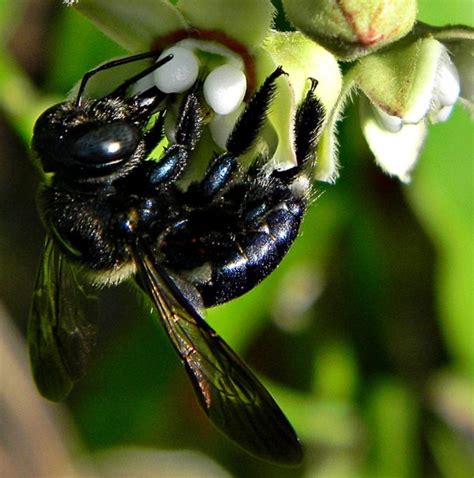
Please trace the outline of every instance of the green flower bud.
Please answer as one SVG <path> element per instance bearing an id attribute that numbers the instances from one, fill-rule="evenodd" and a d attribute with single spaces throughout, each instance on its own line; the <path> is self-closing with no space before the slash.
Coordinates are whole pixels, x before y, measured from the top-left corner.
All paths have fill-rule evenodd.
<path id="1" fill-rule="evenodd" d="M 283 0 L 285 11 L 292 24 L 298 29 L 343 60 L 353 60 L 399 39 L 410 32 L 415 22 L 417 11 L 417 0 Z"/>

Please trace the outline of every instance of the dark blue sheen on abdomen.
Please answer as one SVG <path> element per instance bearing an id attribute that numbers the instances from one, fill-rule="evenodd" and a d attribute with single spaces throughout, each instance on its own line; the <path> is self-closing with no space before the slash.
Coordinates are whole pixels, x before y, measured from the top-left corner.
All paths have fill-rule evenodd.
<path id="1" fill-rule="evenodd" d="M 213 303 L 217 304 L 225 302 L 231 298 L 239 296 L 247 290 L 246 286 L 249 282 L 247 275 L 247 262 L 245 257 L 239 252 L 235 252 L 224 262 L 213 264 L 212 271 L 212 287 L 209 292 L 214 296 Z"/>
<path id="2" fill-rule="evenodd" d="M 291 210 L 281 208 L 271 211 L 263 218 L 257 231 L 242 231 L 236 241 L 236 250 L 225 260 L 211 264 L 212 270 L 212 280 L 205 284 L 196 284 L 202 295 L 206 307 L 208 307 L 226 302 L 243 294 L 253 288 L 272 272 L 282 260 L 298 233 L 304 208 L 300 202 L 296 208 L 293 203 Z"/>
<path id="3" fill-rule="evenodd" d="M 255 232 L 243 237 L 240 242 L 241 246 L 247 257 L 247 267 L 248 279 L 253 283 L 258 283 L 262 275 L 265 276 L 269 274 L 277 265 L 280 259 L 280 254 L 279 254 L 275 243 L 271 236 L 264 232 Z"/>

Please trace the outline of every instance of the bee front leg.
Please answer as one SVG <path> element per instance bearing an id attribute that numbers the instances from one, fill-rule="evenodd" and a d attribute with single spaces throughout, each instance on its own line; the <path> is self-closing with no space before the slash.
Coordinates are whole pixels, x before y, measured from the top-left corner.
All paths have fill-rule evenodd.
<path id="1" fill-rule="evenodd" d="M 147 174 L 148 182 L 152 187 L 156 187 L 168 184 L 177 180 L 183 172 L 188 162 L 189 153 L 193 151 L 201 135 L 202 129 L 202 114 L 198 99 L 194 87 L 186 96 L 181 107 L 177 121 L 175 135 L 176 143 L 167 148 L 159 162 L 150 166 Z M 151 146 L 155 138 L 161 139 L 161 133 L 164 119 L 164 115 L 160 115 L 150 132 L 146 139 L 148 149 L 153 149 Z"/>

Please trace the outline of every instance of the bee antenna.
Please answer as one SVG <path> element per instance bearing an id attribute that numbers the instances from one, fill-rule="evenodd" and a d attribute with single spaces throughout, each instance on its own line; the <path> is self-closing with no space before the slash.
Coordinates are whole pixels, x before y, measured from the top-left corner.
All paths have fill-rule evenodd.
<path id="1" fill-rule="evenodd" d="M 153 64 L 144 70 L 130 78 L 125 81 L 114 90 L 107 96 L 112 97 L 116 97 L 120 96 L 125 93 L 128 87 L 130 86 L 154 71 L 158 68 L 169 62 L 173 57 L 172 53 L 157 62 Z"/>
<path id="2" fill-rule="evenodd" d="M 86 73 L 83 77 L 81 81 L 75 103 L 75 107 L 80 107 L 83 95 L 87 84 L 91 77 L 102 71 L 133 62 L 149 58 L 159 57 L 162 51 L 151 51 L 122 58 L 121 58 L 102 64 Z M 168 55 L 145 70 L 138 74 L 127 80 L 117 88 L 113 92 L 111 95 L 118 95 L 132 84 L 169 61 L 173 58 L 173 55 Z"/>

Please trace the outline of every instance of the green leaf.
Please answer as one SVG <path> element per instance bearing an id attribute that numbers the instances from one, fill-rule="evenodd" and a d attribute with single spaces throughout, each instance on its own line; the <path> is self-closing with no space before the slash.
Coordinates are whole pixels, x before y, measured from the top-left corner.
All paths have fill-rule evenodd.
<path id="1" fill-rule="evenodd" d="M 26 144 L 29 144 L 31 137 L 31 132 L 36 119 L 56 98 L 41 97 L 33 84 L 21 68 L 15 62 L 12 57 L 4 52 L 0 57 L 0 106 L 16 129 Z"/>
<path id="2" fill-rule="evenodd" d="M 52 32 L 51 44 L 47 51 L 49 67 L 47 71 L 46 81 L 49 89 L 66 94 L 70 91 L 72 86 L 89 70 L 101 63 L 114 57 L 128 55 L 123 49 L 100 31 L 85 17 L 76 10 L 63 8 L 58 13 L 55 27 Z M 76 41 L 79 36 L 82 41 Z"/>
<path id="3" fill-rule="evenodd" d="M 418 412 L 417 403 L 410 391 L 401 384 L 393 380 L 384 380 L 376 385 L 371 394 L 369 406 L 369 420 L 371 424 L 371 438 L 372 472 L 370 476 L 404 477 L 417 476 L 418 463 L 421 451 L 417 448 L 417 426 Z"/>
<path id="4" fill-rule="evenodd" d="M 434 5 L 433 0 L 418 0 L 418 19 L 432 25 L 442 25 L 459 23 L 470 24 L 474 24 L 474 12 L 472 8 L 472 2 L 469 0 L 455 0 L 436 2 Z"/>

